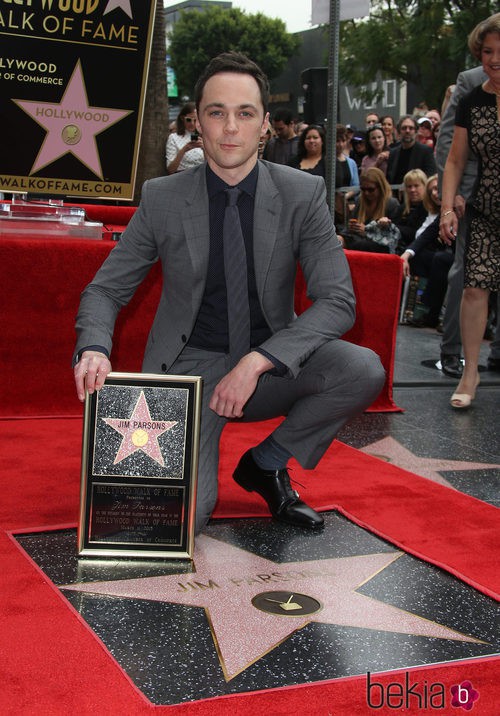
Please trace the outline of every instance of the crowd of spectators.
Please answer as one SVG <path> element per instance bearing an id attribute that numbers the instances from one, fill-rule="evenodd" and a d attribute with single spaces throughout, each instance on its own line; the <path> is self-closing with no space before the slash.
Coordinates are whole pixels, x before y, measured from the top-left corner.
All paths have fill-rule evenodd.
<path id="1" fill-rule="evenodd" d="M 411 325 L 437 327 L 445 299 L 448 271 L 453 261 L 453 249 L 442 245 L 439 240 L 439 204 L 435 156 L 435 149 L 441 121 L 440 111 L 428 108 L 423 102 L 413 113 L 397 117 L 367 112 L 362 129 L 351 123 L 336 125 L 335 218 L 339 239 L 346 249 L 382 253 L 393 253 L 401 256 L 405 278 L 415 276 L 427 283 L 422 299 L 421 316 L 409 321 Z M 289 110 L 278 109 L 272 117 L 272 133 L 263 139 L 263 158 L 326 177 L 326 127 L 308 124 L 298 120 L 294 123 Z M 273 159 L 275 144 L 286 141 L 289 151 Z M 288 127 L 287 136 L 283 139 L 283 123 Z"/>

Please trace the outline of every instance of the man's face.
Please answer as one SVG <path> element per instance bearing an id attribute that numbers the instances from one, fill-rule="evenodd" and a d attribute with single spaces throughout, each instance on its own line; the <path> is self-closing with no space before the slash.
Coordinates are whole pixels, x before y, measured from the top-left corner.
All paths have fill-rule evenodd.
<path id="1" fill-rule="evenodd" d="M 274 120 L 273 123 L 273 127 L 277 137 L 281 139 L 287 139 L 291 138 L 294 134 L 292 125 L 288 125 L 281 120 Z"/>
<path id="2" fill-rule="evenodd" d="M 379 122 L 379 117 L 375 114 L 368 114 L 366 117 L 366 128 L 370 127 Z"/>
<path id="3" fill-rule="evenodd" d="M 440 114 L 435 110 L 429 110 L 426 114 L 425 116 L 431 121 L 432 126 L 434 126 L 440 122 Z"/>
<path id="4" fill-rule="evenodd" d="M 229 72 L 215 74 L 206 82 L 199 106 L 198 127 L 203 139 L 203 144 L 208 164 L 215 173 L 230 185 L 236 184 L 250 172 L 256 162 L 260 138 L 266 133 L 268 126 L 268 115 L 264 115 L 264 111 L 257 82 L 251 75 Z"/>
<path id="5" fill-rule="evenodd" d="M 416 139 L 416 126 L 414 122 L 410 119 L 405 119 L 402 123 L 400 127 L 400 140 L 403 146 L 409 148 L 415 143 Z"/>
<path id="6" fill-rule="evenodd" d="M 432 136 L 432 124 L 429 119 L 429 121 L 419 123 L 417 135 L 420 136 L 427 138 Z"/>

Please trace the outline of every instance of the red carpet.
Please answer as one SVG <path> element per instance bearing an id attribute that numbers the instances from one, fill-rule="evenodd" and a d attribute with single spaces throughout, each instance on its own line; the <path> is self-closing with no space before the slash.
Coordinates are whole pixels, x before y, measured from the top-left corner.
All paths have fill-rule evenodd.
<path id="1" fill-rule="evenodd" d="M 366 702 L 366 676 L 249 695 L 232 696 L 173 707 L 152 707 L 138 692 L 85 625 L 67 607 L 64 599 L 23 555 L 4 530 L 23 530 L 76 523 L 78 510 L 81 421 L 75 419 L 1 421 L 2 445 L 1 461 L 0 542 L 1 577 L 2 653 L 0 706 L 2 714 L 75 714 L 132 715 L 154 712 L 169 714 L 326 714 L 345 716 L 372 713 Z M 491 506 L 359 452 L 340 443 L 335 443 L 317 470 L 307 474 L 297 467 L 297 480 L 306 487 L 300 491 L 306 500 L 320 509 L 337 508 L 353 520 L 409 552 L 448 570 L 487 595 L 496 596 L 500 593 L 498 569 L 499 511 Z M 230 472 L 241 452 L 272 429 L 272 423 L 229 427 L 224 434 L 221 457 L 221 487 L 217 516 L 265 515 L 265 506 L 232 484 Z M 497 715 L 500 692 L 497 659 L 480 659 L 443 666 L 411 669 L 411 681 L 443 683 L 447 688 L 468 678 L 481 696 L 472 713 Z M 376 676 L 379 683 L 404 682 L 404 671 Z M 394 709 L 376 709 L 377 713 L 394 713 Z M 452 707 L 440 713 L 462 713 Z M 434 713 L 433 709 L 421 709 L 417 713 Z"/>
<path id="2" fill-rule="evenodd" d="M 72 416 L 79 415 L 70 363 L 75 341 L 74 325 L 81 292 L 114 246 L 114 242 L 73 239 L 50 240 L 2 237 L 0 244 L 0 264 L 2 268 L 2 280 L 0 284 L 0 336 L 0 370 L 10 378 L 3 383 L 0 405 L 0 417 L 37 416 Z M 379 355 L 386 372 L 386 383 L 369 410 L 391 412 L 400 410 L 393 401 L 393 377 L 398 310 L 402 276 L 402 264 L 397 256 L 359 252 L 347 252 L 356 296 L 356 323 L 346 335 L 347 340 L 372 349 Z M 121 313 L 115 327 L 112 360 L 114 370 L 120 372 L 140 372 L 145 343 L 158 305 L 161 286 L 161 274 L 157 263 L 130 303 Z M 309 304 L 302 275 L 299 271 L 296 290 L 296 312 L 301 313 Z M 40 359 L 50 349 L 51 370 L 41 369 Z"/>

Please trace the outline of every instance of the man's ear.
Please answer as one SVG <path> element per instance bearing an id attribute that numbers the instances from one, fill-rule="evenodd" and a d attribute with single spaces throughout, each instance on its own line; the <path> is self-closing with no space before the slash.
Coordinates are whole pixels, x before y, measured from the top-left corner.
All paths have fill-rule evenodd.
<path id="1" fill-rule="evenodd" d="M 261 136 L 264 136 L 269 128 L 270 124 L 269 120 L 270 116 L 269 112 L 267 112 L 264 118 L 261 129 Z"/>

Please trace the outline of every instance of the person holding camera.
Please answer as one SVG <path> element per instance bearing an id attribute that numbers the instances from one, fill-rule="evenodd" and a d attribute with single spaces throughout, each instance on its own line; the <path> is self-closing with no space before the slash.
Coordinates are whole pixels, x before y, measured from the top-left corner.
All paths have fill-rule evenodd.
<path id="1" fill-rule="evenodd" d="M 176 131 L 171 133 L 168 138 L 166 145 L 166 165 L 168 174 L 172 174 L 196 166 L 204 161 L 203 143 L 196 128 L 196 110 L 194 102 L 188 102 L 182 108 L 177 118 L 176 125 Z"/>
<path id="2" fill-rule="evenodd" d="M 401 211 L 399 203 L 392 195 L 392 191 L 382 170 L 376 167 L 370 167 L 361 174 L 360 194 L 356 200 L 355 206 L 346 228 L 338 238 L 346 249 L 379 253 L 393 253 L 400 237 L 400 232 L 395 223 L 398 219 Z"/>

